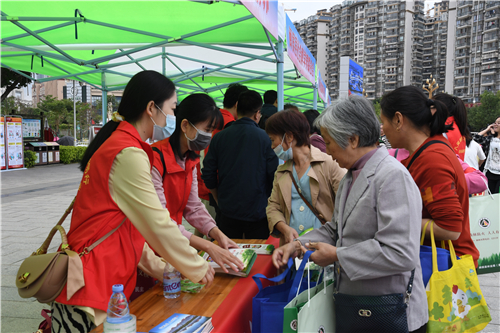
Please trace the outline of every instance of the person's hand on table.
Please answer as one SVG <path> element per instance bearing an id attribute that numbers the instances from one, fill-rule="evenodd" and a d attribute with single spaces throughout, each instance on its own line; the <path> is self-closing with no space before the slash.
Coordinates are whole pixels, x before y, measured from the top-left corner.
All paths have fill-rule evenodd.
<path id="1" fill-rule="evenodd" d="M 232 248 L 239 248 L 239 246 L 232 240 L 227 237 L 218 227 L 215 227 L 211 229 L 208 236 L 216 240 L 221 248 L 227 249 Z"/>
<path id="2" fill-rule="evenodd" d="M 208 268 L 206 273 L 205 275 L 199 283 L 202 284 L 203 284 L 207 287 L 205 288 L 209 288 L 213 282 L 214 278 L 215 272 L 212 266 L 208 264 L 207 263 Z"/>
<path id="3" fill-rule="evenodd" d="M 302 251 L 315 251 L 310 255 L 310 260 L 320 266 L 324 267 L 334 263 L 334 262 L 338 261 L 337 252 L 337 247 L 326 243 L 316 242 L 305 243 L 305 247 L 302 247 Z"/>
<path id="4" fill-rule="evenodd" d="M 295 239 L 299 237 L 299 235 L 297 231 L 293 228 L 289 226 L 284 222 L 280 220 L 275 226 L 276 229 L 282 233 L 285 239 L 285 243 L 290 243 Z"/>
<path id="5" fill-rule="evenodd" d="M 281 266 L 286 266 L 288 261 L 290 257 L 295 257 L 302 253 L 302 247 L 300 241 L 294 241 L 284 245 L 275 250 L 272 255 L 272 260 L 275 267 L 279 269 Z"/>
<path id="6" fill-rule="evenodd" d="M 224 249 L 212 243 L 211 243 L 210 247 L 207 252 L 213 260 L 215 262 L 228 274 L 228 269 L 226 268 L 226 264 L 230 266 L 234 270 L 237 272 L 240 270 L 244 269 L 244 265 L 239 259 L 226 249 Z"/>

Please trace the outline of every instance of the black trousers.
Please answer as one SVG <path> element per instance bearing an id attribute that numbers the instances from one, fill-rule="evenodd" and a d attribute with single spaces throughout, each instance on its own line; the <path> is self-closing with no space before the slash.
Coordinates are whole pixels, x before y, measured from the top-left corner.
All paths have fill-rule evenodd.
<path id="1" fill-rule="evenodd" d="M 217 225 L 222 232 L 228 237 L 232 239 L 268 239 L 270 234 L 269 231 L 267 217 L 256 221 L 246 221 L 235 219 L 228 217 L 221 213 L 217 222 Z"/>
<path id="2" fill-rule="evenodd" d="M 424 324 L 423 326 L 416 330 L 409 332 L 412 333 L 425 333 L 427 329 L 427 324 Z"/>
<path id="3" fill-rule="evenodd" d="M 499 193 L 500 193 L 500 175 L 495 174 L 490 172 L 491 171 L 487 171 L 486 174 L 486 176 L 488 180 L 488 187 L 492 194 Z"/>

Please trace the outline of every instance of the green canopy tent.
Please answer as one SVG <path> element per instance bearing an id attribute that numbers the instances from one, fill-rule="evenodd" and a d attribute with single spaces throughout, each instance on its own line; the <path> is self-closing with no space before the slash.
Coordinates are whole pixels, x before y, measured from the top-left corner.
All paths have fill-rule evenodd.
<path id="1" fill-rule="evenodd" d="M 52 76 L 37 82 L 64 78 L 81 81 L 104 91 L 122 90 L 131 76 L 139 71 L 147 69 L 157 70 L 175 81 L 180 99 L 184 96 L 196 92 L 205 92 L 221 103 L 224 89 L 233 82 L 239 82 L 261 92 L 272 89 L 282 92 L 284 98 L 280 100 L 280 107 L 287 102 L 311 108 L 317 99 L 315 85 L 301 77 L 288 57 L 283 56 L 283 42 L 277 40 L 263 28 L 260 22 L 237 0 L 217 1 L 17 1 L 2 1 L 1 18 L 1 66 L 16 71 L 26 71 Z M 106 94 L 103 92 L 103 122 L 106 118 Z"/>

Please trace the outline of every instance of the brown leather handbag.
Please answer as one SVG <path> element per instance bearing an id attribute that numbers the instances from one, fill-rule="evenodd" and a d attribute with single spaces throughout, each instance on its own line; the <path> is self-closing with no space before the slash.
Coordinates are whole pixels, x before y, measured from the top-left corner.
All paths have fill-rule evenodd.
<path id="1" fill-rule="evenodd" d="M 88 253 L 108 237 L 115 231 L 125 222 L 126 218 L 116 227 L 90 246 L 85 248 L 80 254 L 71 250 L 69 246 L 65 230 L 61 225 L 73 207 L 74 199 L 57 224 L 51 231 L 41 247 L 24 260 L 19 268 L 16 280 L 16 286 L 21 297 L 26 298 L 34 297 L 41 303 L 49 303 L 56 299 L 67 284 L 67 298 L 68 300 L 80 289 L 85 286 L 82 263 L 80 257 Z M 57 231 L 61 234 L 62 243 L 59 251 L 54 253 L 47 253 L 48 248 L 52 239 Z"/>

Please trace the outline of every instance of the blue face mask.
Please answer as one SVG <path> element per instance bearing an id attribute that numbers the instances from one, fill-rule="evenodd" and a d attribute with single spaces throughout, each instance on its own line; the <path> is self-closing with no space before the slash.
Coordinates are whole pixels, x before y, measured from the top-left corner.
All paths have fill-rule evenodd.
<path id="1" fill-rule="evenodd" d="M 277 146 L 273 149 L 278 158 L 284 161 L 287 161 L 292 159 L 293 157 L 293 152 L 291 147 L 289 147 L 289 149 L 285 151 L 284 152 L 282 144 L 284 140 L 286 133 L 283 137 L 282 142 L 281 144 Z"/>
<path id="2" fill-rule="evenodd" d="M 166 123 L 165 127 L 157 126 L 152 117 L 151 119 L 154 124 L 152 139 L 154 141 L 160 141 L 167 138 L 171 136 L 175 130 L 176 126 L 176 117 L 172 115 L 166 115 L 159 107 L 155 105 L 162 113 L 166 118 Z"/>

